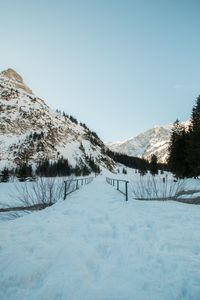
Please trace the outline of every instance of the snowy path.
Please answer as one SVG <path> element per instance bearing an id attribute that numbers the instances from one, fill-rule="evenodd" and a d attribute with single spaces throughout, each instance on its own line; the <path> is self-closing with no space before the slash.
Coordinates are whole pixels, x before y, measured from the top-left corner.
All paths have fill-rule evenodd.
<path id="1" fill-rule="evenodd" d="M 165 300 L 200 299 L 200 207 L 171 202 L 162 203 L 158 202 L 145 203 L 131 200 L 125 203 L 123 196 L 105 182 L 105 178 L 101 176 L 80 190 L 70 195 L 65 202 L 61 202 L 50 208 L 12 221 L 2 222 L 0 226 L 0 300 L 7 300 L 80 300 Z"/>

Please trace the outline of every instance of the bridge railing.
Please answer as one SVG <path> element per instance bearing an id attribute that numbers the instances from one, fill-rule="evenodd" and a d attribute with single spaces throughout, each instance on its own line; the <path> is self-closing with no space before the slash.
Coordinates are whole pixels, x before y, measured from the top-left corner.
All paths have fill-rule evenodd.
<path id="1" fill-rule="evenodd" d="M 71 179 L 64 181 L 64 201 L 66 198 L 66 196 L 79 189 L 81 185 L 82 187 L 83 185 L 91 183 L 93 179 L 93 177 L 84 177 L 86 178 Z"/>
<path id="2" fill-rule="evenodd" d="M 125 195 L 125 198 L 127 202 L 128 200 L 128 183 L 130 183 L 126 180 L 117 179 L 106 177 L 106 179 L 107 183 L 117 188 L 118 191 Z M 120 182 L 121 183 L 122 183 L 124 187 L 124 188 L 122 191 L 121 186 Z"/>

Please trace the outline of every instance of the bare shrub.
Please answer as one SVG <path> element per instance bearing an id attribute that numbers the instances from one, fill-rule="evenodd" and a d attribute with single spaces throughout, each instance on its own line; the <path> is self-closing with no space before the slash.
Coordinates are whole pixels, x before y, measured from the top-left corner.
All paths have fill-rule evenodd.
<path id="1" fill-rule="evenodd" d="M 53 177 L 49 178 L 37 177 L 36 181 L 28 182 L 15 182 L 13 190 L 10 193 L 10 199 L 16 199 L 9 203 L 0 203 L 0 215 L 1 219 L 11 219 L 22 216 L 26 213 L 29 213 L 36 210 L 40 210 L 52 205 L 61 199 L 63 200 L 64 194 L 64 178 L 58 177 Z M 67 192 L 71 191 L 72 187 L 72 180 L 69 180 L 66 186 L 66 190 Z"/>
<path id="2" fill-rule="evenodd" d="M 51 178 L 38 177 L 36 181 L 34 182 L 26 182 L 22 184 L 16 184 L 15 186 L 17 193 L 17 202 L 20 203 L 25 206 L 38 206 L 38 209 L 53 205 L 55 203 L 60 199 L 63 199 L 64 193 L 64 179 L 59 177 L 49 177 Z M 66 187 L 67 191 L 70 190 L 71 185 L 71 181 L 70 180 Z"/>
<path id="3" fill-rule="evenodd" d="M 140 176 L 140 179 L 136 182 L 132 183 L 132 191 L 134 199 L 143 200 L 167 200 L 174 199 L 179 195 L 180 191 L 184 190 L 185 181 L 183 180 L 174 181 L 173 178 L 169 179 L 167 175 L 163 176 L 156 176 L 148 175 L 146 176 Z"/>
<path id="4" fill-rule="evenodd" d="M 59 177 L 52 177 L 48 178 L 38 177 L 35 181 L 31 182 L 18 182 L 14 183 L 14 190 L 12 191 L 11 198 L 15 198 L 15 201 L 9 204 L 1 204 L 2 208 L 1 211 L 13 211 L 13 213 L 21 210 L 26 211 L 30 211 L 42 209 L 46 207 L 50 206 L 57 202 L 59 199 L 63 199 L 64 195 L 64 179 Z M 66 187 L 67 191 L 71 189 L 71 182 L 70 180 Z"/>

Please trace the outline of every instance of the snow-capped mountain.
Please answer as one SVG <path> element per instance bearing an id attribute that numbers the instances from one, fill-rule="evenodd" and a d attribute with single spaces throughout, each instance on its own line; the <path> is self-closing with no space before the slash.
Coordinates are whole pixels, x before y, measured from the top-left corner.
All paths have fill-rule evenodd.
<path id="1" fill-rule="evenodd" d="M 146 131 L 136 136 L 123 141 L 108 143 L 107 146 L 109 148 L 113 151 L 126 154 L 130 156 L 144 158 L 149 160 L 154 153 L 157 157 L 159 162 L 164 163 L 167 161 L 168 153 L 168 149 L 170 140 L 171 132 L 173 125 L 158 125 L 153 128 Z M 184 125 L 187 130 L 190 124 L 190 120 L 185 121 L 180 124 Z"/>
<path id="2" fill-rule="evenodd" d="M 83 124 L 79 124 L 75 119 L 63 114 L 54 111 L 41 99 L 36 96 L 25 84 L 21 76 L 15 70 L 9 69 L 0 73 L 0 167 L 5 166 L 11 166 L 19 164 L 22 162 L 37 163 L 46 158 L 55 160 L 61 157 L 67 158 L 72 166 L 87 164 L 87 158 L 91 156 L 98 165 L 111 169 L 115 166 L 114 161 L 104 154 L 105 145 L 98 137 L 95 133 L 90 130 Z"/>
<path id="3" fill-rule="evenodd" d="M 160 162 L 166 162 L 168 151 L 169 142 L 171 133 L 172 125 L 167 125 L 163 126 L 157 126 L 144 132 L 136 136 L 126 140 L 117 142 L 110 143 L 106 145 L 113 151 L 114 151 L 126 154 L 130 156 L 142 157 L 148 159 L 154 154 L 157 156 Z"/>

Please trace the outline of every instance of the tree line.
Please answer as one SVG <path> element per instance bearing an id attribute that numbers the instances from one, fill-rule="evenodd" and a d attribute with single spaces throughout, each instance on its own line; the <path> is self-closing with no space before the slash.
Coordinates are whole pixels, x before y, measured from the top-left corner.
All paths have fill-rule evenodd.
<path id="1" fill-rule="evenodd" d="M 70 175 L 79 176 L 87 176 L 93 172 L 96 174 L 100 173 L 100 168 L 98 164 L 94 160 L 92 157 L 87 157 L 87 164 L 77 165 L 74 168 L 70 165 L 67 159 L 61 158 L 56 161 L 50 161 L 49 159 L 45 159 L 38 164 L 34 168 L 31 164 L 23 163 L 16 168 L 10 169 L 4 167 L 0 173 L 0 182 L 8 182 L 10 177 L 12 176 L 16 178 L 20 181 L 34 180 L 36 176 L 43 177 L 72 176 Z"/>
<path id="2" fill-rule="evenodd" d="M 33 180 L 36 176 L 43 177 L 69 176 L 71 175 L 78 176 L 87 176 L 92 173 L 98 174 L 102 171 L 99 166 L 91 156 L 86 156 L 86 164 L 84 163 L 72 167 L 69 163 L 67 159 L 60 158 L 56 161 L 50 161 L 49 159 L 45 159 L 38 164 L 34 167 L 28 163 L 24 163 L 20 164 L 17 168 L 10 169 L 10 170 L 6 167 L 1 171 L 0 176 L 0 182 L 8 182 L 10 177 L 12 176 L 16 178 L 20 181 Z M 152 175 L 158 174 L 159 168 L 161 171 L 166 169 L 166 166 L 157 162 L 157 157 L 153 154 L 150 161 L 141 158 L 133 157 L 106 149 L 104 152 L 106 154 L 116 162 L 124 165 L 131 168 L 137 169 L 141 176 L 144 176 L 149 170 Z M 123 173 L 126 174 L 127 172 L 125 168 L 123 168 Z"/>
<path id="3" fill-rule="evenodd" d="M 135 157 L 131 156 L 121 153 L 115 152 L 109 149 L 105 149 L 105 154 L 112 158 L 115 162 L 120 163 L 130 168 L 137 169 L 141 176 L 145 175 L 148 171 L 153 175 L 159 174 L 158 173 L 158 171 L 161 170 L 161 172 L 166 171 L 168 170 L 168 166 L 166 164 L 158 163 L 157 156 L 153 154 L 149 160 L 142 158 Z"/>
<path id="4" fill-rule="evenodd" d="M 169 170 L 178 178 L 192 177 L 196 178 L 196 177 L 200 176 L 200 96 L 198 96 L 192 110 L 190 122 L 189 126 L 187 127 L 182 124 L 177 120 L 174 122 L 170 140 L 168 162 Z"/>

